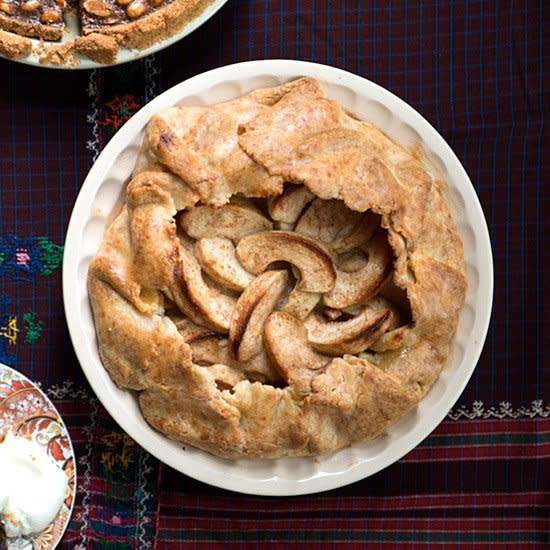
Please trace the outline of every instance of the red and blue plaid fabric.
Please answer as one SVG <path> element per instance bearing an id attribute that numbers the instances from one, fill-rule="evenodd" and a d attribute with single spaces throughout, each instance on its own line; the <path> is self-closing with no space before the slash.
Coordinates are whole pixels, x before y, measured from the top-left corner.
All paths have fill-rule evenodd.
<path id="1" fill-rule="evenodd" d="M 91 71 L 53 71 L 0 60 L 4 83 L 0 88 L 0 327 L 16 322 L 18 333 L 0 336 L 0 359 L 41 383 L 62 413 L 73 438 L 78 459 L 79 486 L 74 513 L 61 547 L 69 549 L 175 549 L 189 547 L 333 547 L 346 542 L 353 546 L 426 548 L 543 547 L 550 545 L 550 372 L 548 367 L 550 300 L 549 212 L 548 53 L 550 49 L 545 0 L 444 2 L 435 1 L 230 0 L 218 14 L 187 38 L 154 56 L 117 67 Z M 409 102 L 442 133 L 462 161 L 480 197 L 489 226 L 495 262 L 495 296 L 492 322 L 480 363 L 459 402 L 432 435 L 400 461 L 369 478 L 337 490 L 305 497 L 265 498 L 240 495 L 205 485 L 165 467 L 134 443 L 109 417 L 89 388 L 74 355 L 65 324 L 61 294 L 60 266 L 65 232 L 75 198 L 93 160 L 118 129 L 146 101 L 184 79 L 220 65 L 259 58 L 295 58 L 334 65 L 373 80 Z"/>

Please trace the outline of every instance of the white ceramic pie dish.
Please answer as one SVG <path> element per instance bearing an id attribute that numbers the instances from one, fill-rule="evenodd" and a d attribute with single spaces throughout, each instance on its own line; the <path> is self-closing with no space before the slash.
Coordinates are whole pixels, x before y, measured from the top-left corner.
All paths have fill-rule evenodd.
<path id="1" fill-rule="evenodd" d="M 209 6 L 197 17 L 189 21 L 180 31 L 165 39 L 157 42 L 146 48 L 136 49 L 119 48 L 116 62 L 111 65 L 117 65 L 136 60 L 157 52 L 179 41 L 209 20 L 229 0 L 213 0 Z M 75 63 L 56 64 L 52 63 L 41 63 L 38 55 L 34 51 L 25 57 L 11 60 L 25 64 L 48 68 L 61 69 L 89 69 L 100 68 L 108 65 L 96 62 L 80 54 L 75 53 Z M 80 35 L 78 17 L 75 12 L 69 12 L 64 15 L 66 27 L 62 39 L 57 42 L 44 42 L 46 47 L 60 45 L 73 40 Z M 41 39 L 31 39 L 33 49 L 42 47 Z"/>
<path id="2" fill-rule="evenodd" d="M 461 394 L 476 365 L 484 343 L 491 313 L 493 289 L 493 265 L 488 229 L 475 191 L 461 164 L 444 140 L 427 121 L 403 101 L 374 83 L 340 69 L 306 62 L 283 60 L 263 60 L 222 67 L 192 78 L 170 89 L 146 105 L 125 124 L 106 146 L 89 172 L 74 206 L 66 239 L 63 270 L 63 290 L 66 316 L 76 354 L 91 385 L 101 402 L 125 431 L 154 456 L 180 472 L 212 485 L 245 493 L 267 495 L 289 495 L 313 493 L 342 486 L 371 475 L 396 461 L 425 439 L 442 420 Z M 325 83 L 328 95 L 375 125 L 404 146 L 421 146 L 427 154 L 429 165 L 449 182 L 446 197 L 464 243 L 468 285 L 468 290 L 448 364 L 431 390 L 416 407 L 388 429 L 384 436 L 318 458 L 289 458 L 274 460 L 225 460 L 196 449 L 171 441 L 151 428 L 142 417 L 134 394 L 116 387 L 100 362 L 86 284 L 88 265 L 98 249 L 106 226 L 115 216 L 123 200 L 125 187 L 137 156 L 144 127 L 152 114 L 163 108 L 177 104 L 202 105 L 232 99 L 257 88 L 277 85 L 300 76 L 311 76 Z"/>

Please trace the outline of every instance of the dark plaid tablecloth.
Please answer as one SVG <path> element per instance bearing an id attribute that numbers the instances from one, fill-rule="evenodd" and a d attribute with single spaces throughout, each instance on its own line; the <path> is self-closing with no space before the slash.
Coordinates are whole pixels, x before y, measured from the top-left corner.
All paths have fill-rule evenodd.
<path id="1" fill-rule="evenodd" d="M 550 158 L 548 124 L 549 19 L 546 1 L 433 1 L 232 0 L 214 17 L 192 35 L 156 55 L 126 65 L 94 71 L 53 71 L 0 60 L 0 360 L 40 382 L 63 414 L 75 444 L 79 467 L 78 495 L 72 520 L 61 547 L 70 549 L 170 549 L 191 546 L 211 547 L 276 546 L 327 547 L 343 542 L 361 546 L 542 547 L 550 545 L 550 340 L 549 259 Z M 261 58 L 296 58 L 334 65 L 369 78 L 402 97 L 428 119 L 448 141 L 467 170 L 481 200 L 491 233 L 495 266 L 495 292 L 492 322 L 480 363 L 459 402 L 432 435 L 400 461 L 368 479 L 326 493 L 294 498 L 262 498 L 235 494 L 199 483 L 161 464 L 133 442 L 106 413 L 87 384 L 74 355 L 64 319 L 60 275 L 64 237 L 72 206 L 93 160 L 117 130 L 143 104 L 171 86 L 200 72 L 233 62 Z"/>

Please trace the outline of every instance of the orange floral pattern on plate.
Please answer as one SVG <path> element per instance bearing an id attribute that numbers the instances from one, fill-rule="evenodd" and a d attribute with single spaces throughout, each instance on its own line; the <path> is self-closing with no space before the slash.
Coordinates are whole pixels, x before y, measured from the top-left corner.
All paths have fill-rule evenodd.
<path id="1" fill-rule="evenodd" d="M 38 550 L 54 550 L 63 535 L 71 515 L 76 487 L 75 457 L 68 431 L 54 405 L 44 393 L 26 377 L 12 368 L 0 364 L 0 441 L 8 433 L 31 439 L 44 448 L 46 452 L 68 476 L 69 482 L 67 493 L 64 503 L 54 520 L 43 532 L 18 539 L 10 539 L 9 548 L 32 548 Z"/>

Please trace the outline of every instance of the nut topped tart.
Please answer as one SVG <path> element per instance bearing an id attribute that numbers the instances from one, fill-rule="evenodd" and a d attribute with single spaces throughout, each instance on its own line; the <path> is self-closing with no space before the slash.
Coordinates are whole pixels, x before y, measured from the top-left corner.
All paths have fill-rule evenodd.
<path id="1" fill-rule="evenodd" d="M 328 98 L 317 80 L 302 78 L 274 88 L 256 90 L 233 101 L 204 107 L 174 106 L 151 117 L 121 211 L 107 229 L 100 249 L 88 268 L 88 285 L 101 361 L 118 386 L 138 391 L 143 418 L 166 436 L 226 458 L 300 456 L 324 454 L 376 436 L 420 401 L 437 379 L 447 359 L 466 288 L 462 242 L 442 196 L 444 185 L 415 157 L 375 127 L 350 115 L 339 103 Z"/>
<path id="2" fill-rule="evenodd" d="M 66 62 L 76 51 L 99 63 L 108 64 L 115 62 L 119 47 L 142 49 L 146 48 L 177 33 L 188 23 L 202 14 L 214 0 L 79 0 L 73 0 L 69 6 L 72 18 L 78 18 L 80 27 L 78 37 L 58 45 L 57 49 Z M 0 0 L 0 30 L 9 32 L 2 35 L 0 51 L 3 55 L 15 58 L 28 54 L 33 45 L 29 40 L 26 49 L 10 47 L 21 44 L 21 37 L 39 38 L 48 41 L 58 41 L 64 37 L 66 8 L 66 0 Z M 56 51 L 55 45 L 48 45 L 47 49 Z M 54 59 L 54 55 L 48 57 Z"/>
<path id="3" fill-rule="evenodd" d="M 212 0 L 81 0 L 79 9 L 82 34 L 86 36 L 95 33 L 115 38 L 118 43 L 130 48 L 144 48 L 159 40 L 167 37 L 173 34 L 182 27 L 185 22 L 199 14 Z"/>
<path id="4" fill-rule="evenodd" d="M 64 27 L 63 14 L 65 6 L 65 0 L 0 0 L 0 28 L 9 31 L 25 36 L 43 38 L 47 40 L 59 40 L 63 33 Z"/>

